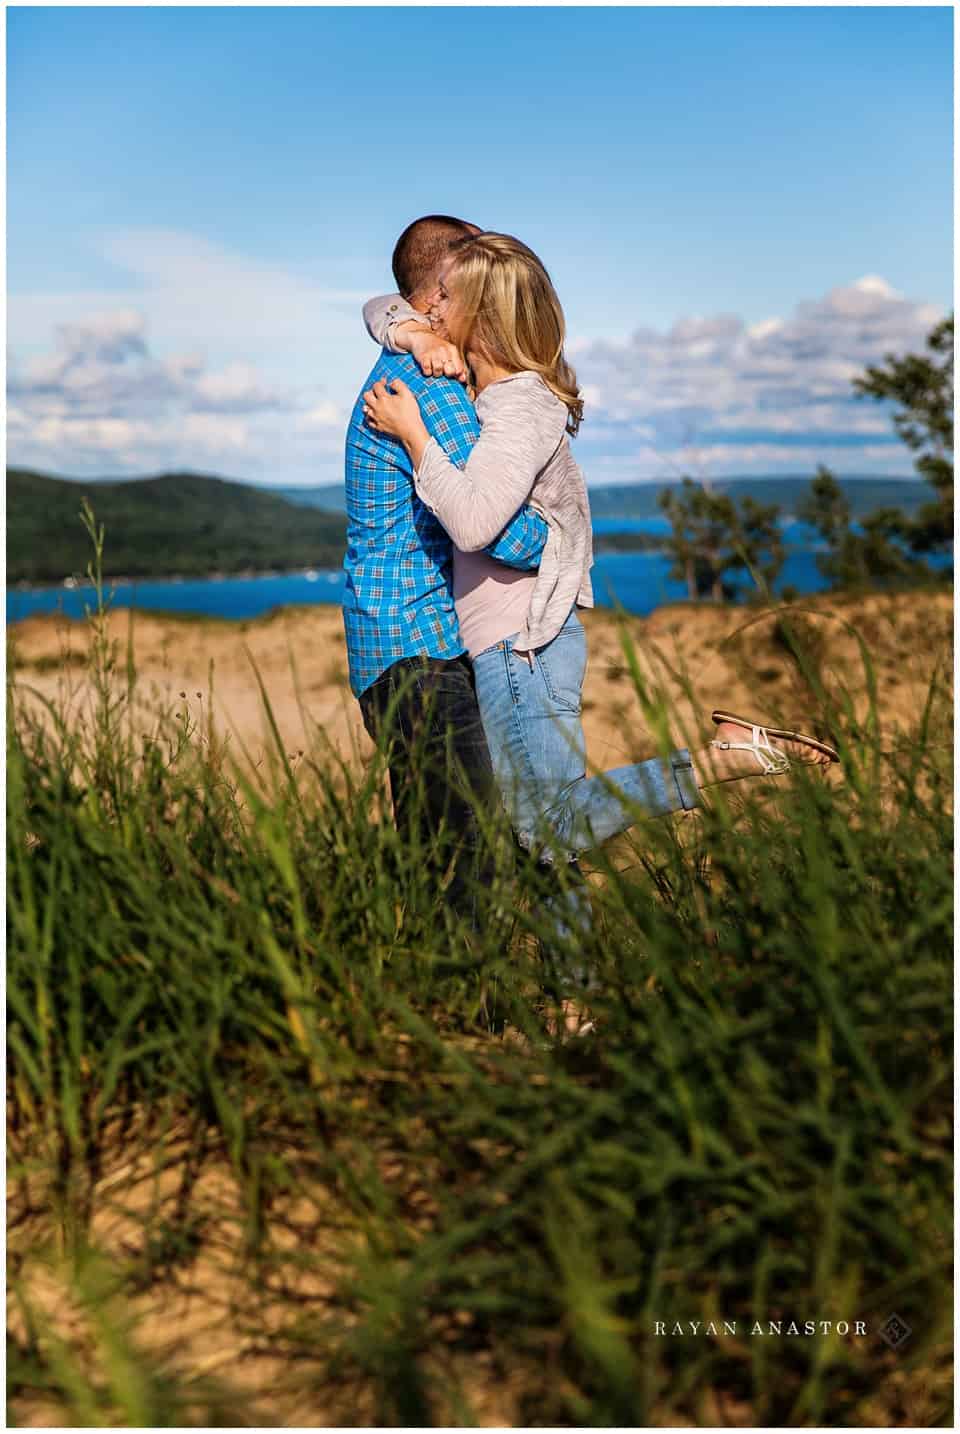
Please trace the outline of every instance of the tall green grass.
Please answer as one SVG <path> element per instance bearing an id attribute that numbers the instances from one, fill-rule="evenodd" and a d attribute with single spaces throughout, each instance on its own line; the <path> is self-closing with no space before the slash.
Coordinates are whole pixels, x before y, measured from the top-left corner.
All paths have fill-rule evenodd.
<path id="1" fill-rule="evenodd" d="M 950 1421 L 951 774 L 948 694 L 938 668 L 914 730 L 891 745 L 874 692 L 866 719 L 828 692 L 787 611 L 780 615 L 821 724 L 842 747 L 844 782 L 831 786 L 807 773 L 713 789 L 697 816 L 636 827 L 627 863 L 593 853 L 593 933 L 554 950 L 549 981 L 538 951 L 543 883 L 570 877 L 513 861 L 509 832 L 492 816 L 489 837 L 503 856 L 479 938 L 445 917 L 435 877 L 374 814 L 385 775 L 382 753 L 364 773 L 338 762 L 319 733 L 295 765 L 276 734 L 271 762 L 257 770 L 179 706 L 143 717 L 132 637 L 124 653 L 109 639 L 101 584 L 89 655 L 94 704 L 85 720 L 36 703 L 19 677 L 8 692 L 8 954 L 12 1340 L 8 1365 L 13 1418 L 48 1400 L 67 1423 L 149 1425 L 298 1422 L 411 1424 L 498 1422 L 583 1425 L 710 1424 L 739 1409 L 741 1422 L 806 1426 Z M 242 1399 L 227 1363 L 210 1375 L 202 1343 L 166 1354 L 138 1326 L 154 1293 L 215 1280 L 231 1290 L 223 1311 L 245 1349 L 275 1362 L 255 1400 Z M 555 997 L 573 994 L 585 965 L 598 1035 L 571 1042 L 549 1035 Z M 749 1338 L 753 1320 L 866 1320 L 869 1337 Z M 663 749 L 683 734 L 625 638 L 624 649 L 647 725 Z M 654 1321 L 738 1320 L 736 1338 L 656 1337 Z M 56 1271 L 79 1313 L 66 1334 L 51 1313 L 36 1271 Z M 914 1333 L 893 1353 L 876 1331 L 896 1311 Z M 199 1194 L 211 1169 L 222 1182 L 220 1221 Z M 104 537 L 88 514 L 97 580 Z M 110 1239 L 108 1214 L 125 1220 L 123 1240 Z"/>

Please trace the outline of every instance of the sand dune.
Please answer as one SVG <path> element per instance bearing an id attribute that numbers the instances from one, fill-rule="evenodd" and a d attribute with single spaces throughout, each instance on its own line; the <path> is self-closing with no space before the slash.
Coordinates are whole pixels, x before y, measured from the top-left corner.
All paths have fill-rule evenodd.
<path id="1" fill-rule="evenodd" d="M 584 720 L 590 764 L 604 769 L 651 756 L 656 746 L 632 679 L 622 640 L 632 642 L 642 680 L 669 693 L 673 715 L 671 734 L 677 745 L 695 745 L 711 736 L 710 709 L 720 705 L 767 722 L 808 723 L 815 709 L 806 680 L 777 631 L 777 613 L 788 613 L 812 642 L 821 677 L 828 689 L 849 688 L 859 718 L 868 711 L 867 683 L 856 634 L 871 652 L 876 669 L 884 745 L 897 729 L 909 729 L 918 719 L 933 668 L 940 662 L 948 682 L 952 671 L 952 595 L 948 591 L 913 595 L 815 596 L 778 610 L 680 603 L 661 607 L 647 617 L 619 620 L 606 610 L 584 613 L 590 655 L 584 695 Z M 349 686 L 342 620 L 338 607 L 286 608 L 255 621 L 233 622 L 149 614 L 110 613 L 107 626 L 118 655 L 118 683 L 122 685 L 127 640 L 131 637 L 137 676 L 137 722 L 148 728 L 162 706 L 204 726 L 210 719 L 240 759 L 263 763 L 272 743 L 254 668 L 259 672 L 287 753 L 293 756 L 330 745 L 346 762 L 363 763 L 371 749 Z M 72 721 L 90 712 L 91 688 L 84 666 L 91 635 L 86 622 L 36 616 L 8 629 L 8 664 L 18 698 L 37 710 L 37 695 L 63 704 Z"/>

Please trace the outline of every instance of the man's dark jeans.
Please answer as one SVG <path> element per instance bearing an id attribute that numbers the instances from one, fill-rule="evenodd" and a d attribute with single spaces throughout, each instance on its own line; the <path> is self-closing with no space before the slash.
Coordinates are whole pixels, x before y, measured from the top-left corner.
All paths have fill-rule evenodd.
<path id="1" fill-rule="evenodd" d="M 466 656 L 445 660 L 418 656 L 396 661 L 358 699 L 366 729 L 375 742 L 383 739 L 387 753 L 396 828 L 408 840 L 410 851 L 421 851 L 438 878 L 454 860 L 453 876 L 444 894 L 447 904 L 475 931 L 479 929 L 478 897 L 494 883 L 494 855 L 477 822 L 476 808 L 492 812 L 500 801 L 476 697 L 472 669 Z"/>

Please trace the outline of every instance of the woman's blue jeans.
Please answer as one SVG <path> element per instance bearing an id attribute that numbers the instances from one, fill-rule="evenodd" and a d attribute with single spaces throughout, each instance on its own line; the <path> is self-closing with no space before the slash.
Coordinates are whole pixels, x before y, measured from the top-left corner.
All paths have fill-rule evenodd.
<path id="1" fill-rule="evenodd" d="M 571 859 L 642 820 L 699 805 L 699 791 L 688 749 L 678 749 L 665 761 L 655 758 L 588 778 L 581 715 L 582 689 L 587 660 L 586 636 L 574 609 L 555 638 L 531 656 L 512 652 L 513 637 L 502 640 L 473 658 L 477 697 L 498 785 L 521 845 L 546 859 Z M 589 927 L 589 904 L 584 891 L 560 893 L 553 915 L 559 935 L 569 929 L 570 920 L 583 931 Z"/>

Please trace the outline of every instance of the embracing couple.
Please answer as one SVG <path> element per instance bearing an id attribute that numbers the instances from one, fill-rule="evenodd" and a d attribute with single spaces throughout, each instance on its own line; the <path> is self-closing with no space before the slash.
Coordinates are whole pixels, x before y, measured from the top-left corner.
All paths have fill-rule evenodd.
<path id="1" fill-rule="evenodd" d="M 489 883 L 491 855 L 483 838 L 483 808 L 502 801 L 520 844 L 542 861 L 569 861 L 639 820 L 698 806 L 701 789 L 715 782 L 786 771 L 791 763 L 838 760 L 832 747 L 799 733 L 770 729 L 721 709 L 712 713 L 717 738 L 693 756 L 685 749 L 588 778 L 581 718 L 587 640 L 576 609 L 593 606 L 591 522 L 586 484 L 569 446 L 584 416 L 575 373 L 564 356 L 565 323 L 560 303 L 540 258 L 518 240 L 447 216 L 426 216 L 409 225 L 395 244 L 392 267 L 399 293 L 366 304 L 364 322 L 382 350 L 351 415 L 346 448 L 348 534 L 344 615 L 351 684 L 370 736 L 387 743 L 395 821 L 427 850 L 441 828 L 455 837 L 457 850 L 446 899 L 468 923 L 476 921 L 476 894 Z M 565 882 L 552 917 L 560 934 L 585 928 L 590 915 L 585 891 Z"/>

